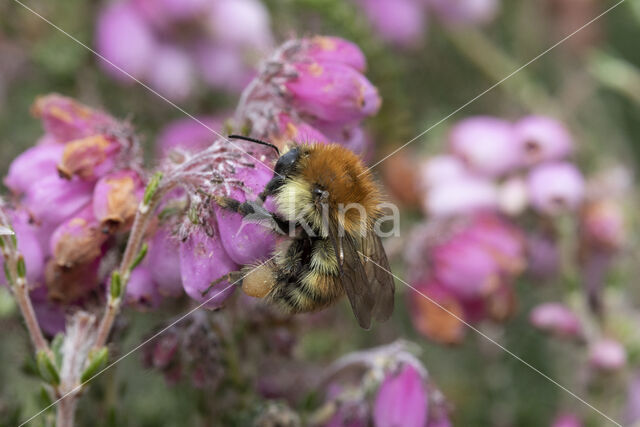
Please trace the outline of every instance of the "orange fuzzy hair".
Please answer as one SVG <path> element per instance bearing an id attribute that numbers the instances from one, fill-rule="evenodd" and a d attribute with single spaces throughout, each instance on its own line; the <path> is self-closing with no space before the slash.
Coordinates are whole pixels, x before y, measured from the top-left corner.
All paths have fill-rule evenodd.
<path id="1" fill-rule="evenodd" d="M 369 171 L 362 163 L 359 157 L 349 150 L 337 144 L 314 144 L 301 147 L 302 154 L 299 165 L 300 175 L 307 182 L 318 185 L 329 192 L 329 206 L 331 212 L 336 212 L 340 205 L 358 204 L 364 208 L 369 226 L 380 215 L 379 206 L 381 202 L 381 194 Z M 348 209 L 345 213 L 344 229 L 348 233 L 354 232 L 360 225 L 360 213 L 355 209 Z"/>

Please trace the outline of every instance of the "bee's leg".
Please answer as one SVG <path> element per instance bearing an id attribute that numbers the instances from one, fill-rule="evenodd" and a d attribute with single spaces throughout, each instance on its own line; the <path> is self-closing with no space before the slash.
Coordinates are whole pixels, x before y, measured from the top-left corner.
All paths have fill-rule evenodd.
<path id="1" fill-rule="evenodd" d="M 217 285 L 222 282 L 228 282 L 232 285 L 241 285 L 242 280 L 244 276 L 242 271 L 234 271 L 229 273 L 228 273 L 221 277 L 211 282 L 209 286 L 205 290 L 201 291 L 201 295 L 204 297 Z"/>
<path id="2" fill-rule="evenodd" d="M 296 229 L 297 223 L 286 220 L 276 213 L 267 211 L 262 205 L 262 204 L 255 201 L 249 201 L 241 202 L 233 198 L 217 196 L 214 200 L 220 207 L 240 214 L 244 217 L 251 216 L 253 220 L 259 221 L 261 220 L 270 223 L 270 228 L 279 233 L 284 234 Z"/>

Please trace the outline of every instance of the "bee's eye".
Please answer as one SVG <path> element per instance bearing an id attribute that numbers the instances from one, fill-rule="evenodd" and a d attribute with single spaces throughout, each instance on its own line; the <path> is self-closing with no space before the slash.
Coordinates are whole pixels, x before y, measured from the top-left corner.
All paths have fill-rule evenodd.
<path id="1" fill-rule="evenodd" d="M 299 152 L 297 148 L 295 148 L 290 150 L 281 156 L 276 163 L 274 170 L 276 174 L 283 175 L 287 175 L 293 168 L 299 157 Z"/>
<path id="2" fill-rule="evenodd" d="M 322 200 L 323 200 L 327 199 L 329 195 L 328 191 L 324 190 L 320 188 L 314 188 L 313 191 L 314 196 Z"/>

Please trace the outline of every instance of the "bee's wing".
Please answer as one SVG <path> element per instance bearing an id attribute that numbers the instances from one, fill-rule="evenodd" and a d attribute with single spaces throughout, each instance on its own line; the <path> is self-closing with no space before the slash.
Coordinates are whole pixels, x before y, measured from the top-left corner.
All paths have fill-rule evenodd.
<path id="1" fill-rule="evenodd" d="M 363 260 L 365 271 L 370 288 L 374 296 L 375 302 L 373 310 L 373 317 L 378 321 L 386 321 L 392 314 L 394 306 L 394 297 L 395 289 L 394 282 L 389 263 L 380 238 L 372 229 L 362 241 L 362 252 L 365 256 Z"/>
<path id="2" fill-rule="evenodd" d="M 340 269 L 340 279 L 349 301 L 360 326 L 367 330 L 370 326 L 372 317 L 379 321 L 383 321 L 389 318 L 393 312 L 394 292 L 394 286 L 393 277 L 387 272 L 391 270 L 379 237 L 372 230 L 365 237 L 349 236 L 339 237 L 335 231 L 328 233 L 335 249 Z"/>
<path id="3" fill-rule="evenodd" d="M 371 324 L 371 316 L 375 302 L 373 294 L 367 283 L 367 276 L 363 266 L 361 258 L 358 254 L 359 246 L 358 242 L 352 237 L 347 235 L 343 237 L 338 235 L 337 227 L 329 226 L 329 238 L 334 248 L 340 271 L 340 281 L 346 293 L 354 314 L 356 317 L 360 326 L 365 329 L 369 329 Z"/>

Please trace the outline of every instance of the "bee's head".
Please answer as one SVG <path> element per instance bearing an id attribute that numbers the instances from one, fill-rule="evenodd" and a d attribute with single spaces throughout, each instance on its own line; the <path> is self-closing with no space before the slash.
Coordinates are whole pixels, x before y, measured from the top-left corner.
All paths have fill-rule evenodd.
<path id="1" fill-rule="evenodd" d="M 293 147 L 288 151 L 281 156 L 280 156 L 275 165 L 274 170 L 275 174 L 284 178 L 292 174 L 295 170 L 299 159 L 301 154 L 299 147 Z"/>

